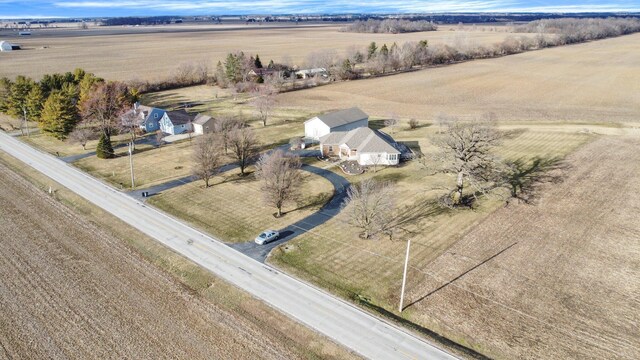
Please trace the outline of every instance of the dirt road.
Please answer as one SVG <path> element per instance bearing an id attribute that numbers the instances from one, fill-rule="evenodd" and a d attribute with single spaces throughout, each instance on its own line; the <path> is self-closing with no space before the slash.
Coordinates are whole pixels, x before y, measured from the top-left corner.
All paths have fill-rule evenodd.
<path id="1" fill-rule="evenodd" d="M 127 248 L 122 241 L 109 236 L 47 196 L 0 164 L 0 242 L 0 358 L 133 358 L 137 359 L 184 358 L 224 358 L 233 359 L 256 358 L 284 359 L 299 356 L 288 350 L 289 345 L 265 334 L 265 330 L 220 306 L 204 300 Z"/>

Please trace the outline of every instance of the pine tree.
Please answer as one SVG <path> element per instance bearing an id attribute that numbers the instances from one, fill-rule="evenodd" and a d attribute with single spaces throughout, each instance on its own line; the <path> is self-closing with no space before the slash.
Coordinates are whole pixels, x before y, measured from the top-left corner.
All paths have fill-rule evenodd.
<path id="1" fill-rule="evenodd" d="M 376 54 L 377 48 L 377 46 L 375 42 L 371 42 L 369 46 L 367 52 L 368 50 L 367 58 L 368 60 L 374 58 Z"/>
<path id="2" fill-rule="evenodd" d="M 79 119 L 77 109 L 75 105 L 68 96 L 63 93 L 58 91 L 53 91 L 44 104 L 41 115 L 40 127 L 46 132 L 51 134 L 58 139 L 65 139 L 67 136 L 73 129 Z"/>
<path id="3" fill-rule="evenodd" d="M 99 140 L 98 144 L 96 148 L 96 155 L 98 158 L 105 159 L 112 158 L 116 155 L 114 155 L 114 151 L 110 140 L 103 132 L 100 137 Z"/>
<path id="4" fill-rule="evenodd" d="M 256 57 L 254 61 L 254 67 L 258 69 L 263 68 L 263 66 L 260 59 L 258 54 L 256 54 Z"/>
<path id="5" fill-rule="evenodd" d="M 225 74 L 228 81 L 232 83 L 236 83 L 239 79 L 240 67 L 238 56 L 234 55 L 236 54 L 228 53 L 225 63 Z"/>
<path id="6" fill-rule="evenodd" d="M 385 57 L 389 55 L 389 51 L 386 44 L 382 44 L 384 45 L 380 48 L 380 55 L 385 56 Z"/>
<path id="7" fill-rule="evenodd" d="M 17 117 L 22 118 L 26 109 L 27 98 L 30 91 L 36 84 L 32 79 L 22 76 L 17 76 L 15 82 L 12 83 L 9 95 L 7 99 L 6 105 L 8 114 Z"/>
<path id="8" fill-rule="evenodd" d="M 40 86 L 34 86 L 28 94 L 26 100 L 26 104 L 27 116 L 29 120 L 39 122 L 45 100 L 43 92 Z"/>

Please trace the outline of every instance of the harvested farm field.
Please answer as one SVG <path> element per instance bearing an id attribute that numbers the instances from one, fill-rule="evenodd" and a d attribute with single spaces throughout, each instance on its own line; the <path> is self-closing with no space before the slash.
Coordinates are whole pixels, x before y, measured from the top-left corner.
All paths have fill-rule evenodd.
<path id="1" fill-rule="evenodd" d="M 512 204 L 497 211 L 473 228 L 454 245 L 426 266 L 412 269 L 408 276 L 408 310 L 417 323 L 436 329 L 447 337 L 468 344 L 475 344 L 477 349 L 489 357 L 507 359 L 640 359 L 640 221 L 640 151 L 640 137 L 602 137 L 584 146 L 567 158 L 564 169 L 556 170 L 564 178 L 561 183 L 545 185 L 536 204 Z"/>
<path id="2" fill-rule="evenodd" d="M 253 300 L 239 301 L 248 296 L 235 288 L 224 291 L 230 297 L 205 298 L 148 261 L 121 241 L 107 233 L 11 171 L 3 161 L 0 168 L 0 264 L 0 358 L 68 358 L 75 359 L 108 358 L 157 359 L 161 358 L 216 359 L 268 358 L 273 359 L 306 358 L 349 358 L 353 355 L 263 304 Z M 209 287 L 226 286 L 211 278 Z M 330 345 L 322 351 L 315 351 L 325 343 Z"/>
<path id="3" fill-rule="evenodd" d="M 12 38 L 11 31 L 0 29 L 0 37 L 20 43 L 25 50 L 0 53 L 0 77 L 6 76 L 12 78 L 18 75 L 30 76 L 38 79 L 48 73 L 72 71 L 77 66 L 109 80 L 157 80 L 166 78 L 174 72 L 181 63 L 205 62 L 213 72 L 218 61 L 223 61 L 228 53 L 238 51 L 253 55 L 258 54 L 265 64 L 271 59 L 277 62 L 289 62 L 302 68 L 311 52 L 331 50 L 342 53 L 352 46 L 364 49 L 371 41 L 390 46 L 395 42 L 399 44 L 410 41 L 428 40 L 430 44 L 489 45 L 500 42 L 509 36 L 533 36 L 533 34 L 511 33 L 509 27 L 498 27 L 497 31 L 483 28 L 474 30 L 468 26 L 458 30 L 445 26 L 437 31 L 396 34 L 381 34 L 340 32 L 341 25 L 311 25 L 307 26 L 287 25 L 270 26 L 252 25 L 174 25 L 166 26 L 129 27 L 125 28 L 103 27 L 86 30 L 74 29 L 44 29 L 34 30 L 30 38 Z M 159 49 L 171 49 L 170 57 L 159 55 Z"/>
<path id="4" fill-rule="evenodd" d="M 279 102 L 293 108 L 321 110 L 337 109 L 358 106 L 371 115 L 387 117 L 392 115 L 433 122 L 442 114 L 453 115 L 466 118 L 488 113 L 493 113 L 498 121 L 513 122 L 554 122 L 597 123 L 632 122 L 637 125 L 640 112 L 640 33 L 574 45 L 551 48 L 493 59 L 480 60 L 442 67 L 371 79 L 343 82 L 279 95 Z"/>

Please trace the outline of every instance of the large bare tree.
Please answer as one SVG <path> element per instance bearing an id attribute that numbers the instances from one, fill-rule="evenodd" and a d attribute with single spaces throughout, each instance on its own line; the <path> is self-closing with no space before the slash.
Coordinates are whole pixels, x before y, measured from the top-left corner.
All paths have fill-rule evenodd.
<path id="1" fill-rule="evenodd" d="M 80 144 L 85 151 L 86 149 L 86 145 L 88 142 L 96 137 L 95 131 L 87 127 L 77 126 L 70 134 L 68 139 L 72 142 Z"/>
<path id="2" fill-rule="evenodd" d="M 302 181 L 302 176 L 300 172 L 301 164 L 300 158 L 296 155 L 286 154 L 283 150 L 279 149 L 272 152 L 263 154 L 258 161 L 256 165 L 256 176 L 262 182 L 261 189 L 266 203 L 277 209 L 277 217 L 282 216 L 282 208 L 284 204 L 297 199 Z"/>
<path id="3" fill-rule="evenodd" d="M 392 219 L 394 208 L 394 193 L 392 185 L 388 183 L 379 183 L 371 179 L 363 180 L 359 185 L 353 185 L 348 189 L 347 196 L 343 205 L 344 212 L 349 217 L 349 223 L 362 231 L 360 235 L 363 239 L 368 239 L 377 233 L 386 231 Z"/>
<path id="4" fill-rule="evenodd" d="M 244 127 L 244 122 L 238 118 L 228 115 L 222 115 L 214 120 L 214 132 L 220 136 L 225 153 L 225 155 L 228 151 L 230 136 L 232 130 L 239 128 Z"/>
<path id="5" fill-rule="evenodd" d="M 240 127 L 232 130 L 229 134 L 229 146 L 232 150 L 233 155 L 236 159 L 241 171 L 241 175 L 245 175 L 245 170 L 250 160 L 256 156 L 259 150 L 258 141 L 253 131 L 250 127 Z"/>
<path id="6" fill-rule="evenodd" d="M 455 188 L 447 198 L 445 203 L 456 206 L 461 204 L 465 183 L 471 185 L 475 191 L 485 193 L 495 178 L 498 160 L 492 153 L 492 148 L 498 144 L 501 137 L 494 124 L 491 120 L 487 119 L 465 122 L 453 118 L 446 125 L 443 133 L 433 139 L 433 143 L 439 148 L 439 152 L 434 156 L 440 165 L 440 171 L 455 175 L 456 179 Z"/>
<path id="7" fill-rule="evenodd" d="M 109 141 L 113 130 L 117 128 L 121 121 L 121 115 L 130 108 L 133 102 L 129 89 L 126 84 L 119 82 L 108 82 L 106 83 L 98 83 L 94 85 L 87 95 L 86 99 L 80 104 L 81 114 L 83 120 L 88 123 L 95 123 L 102 131 Z"/>
<path id="8" fill-rule="evenodd" d="M 220 164 L 220 161 L 222 157 L 222 149 L 216 135 L 209 133 L 201 136 L 196 139 L 193 149 L 193 155 L 194 165 L 192 170 L 194 175 L 205 182 L 205 187 L 209 187 L 210 180 L 215 174 Z"/>
<path id="9" fill-rule="evenodd" d="M 250 102 L 254 107 L 258 113 L 259 117 L 265 127 L 266 127 L 268 118 L 272 111 L 275 105 L 275 98 L 276 90 L 269 85 L 265 85 L 260 87 L 255 93 L 256 97 Z"/>

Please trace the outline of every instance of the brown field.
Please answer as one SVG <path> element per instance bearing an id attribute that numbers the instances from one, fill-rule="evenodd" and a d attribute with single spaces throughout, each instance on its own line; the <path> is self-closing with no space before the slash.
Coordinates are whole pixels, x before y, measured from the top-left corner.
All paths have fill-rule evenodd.
<path id="1" fill-rule="evenodd" d="M 640 111 L 640 33 L 626 36 L 581 44 L 541 50 L 495 59 L 480 60 L 455 65 L 372 79 L 333 84 L 312 89 L 282 94 L 278 97 L 281 104 L 306 109 L 325 110 L 358 106 L 371 114 L 384 117 L 394 113 L 406 118 L 415 118 L 431 122 L 441 113 L 466 117 L 493 112 L 499 121 L 555 122 L 564 121 L 591 123 L 622 122 L 638 122 Z"/>
<path id="2" fill-rule="evenodd" d="M 111 80 L 124 80 L 139 79 L 150 80 L 166 78 L 181 63 L 205 60 L 212 67 L 230 52 L 242 50 L 250 54 L 259 54 L 265 65 L 270 59 L 281 61 L 287 58 L 295 65 L 303 66 L 308 54 L 319 49 L 334 49 L 341 53 L 351 46 L 365 47 L 372 41 L 389 44 L 427 39 L 431 43 L 494 44 L 511 35 L 519 36 L 532 34 L 512 34 L 505 32 L 461 30 L 455 32 L 447 27 L 441 31 L 399 34 L 364 34 L 338 32 L 339 26 L 325 26 L 274 28 L 262 28 L 256 25 L 248 25 L 243 28 L 213 25 L 186 26 L 193 31 L 178 32 L 170 31 L 176 27 L 158 27 L 154 33 L 144 33 L 142 28 L 140 33 L 73 36 L 37 36 L 37 30 L 32 37 L 10 38 L 28 50 L 0 54 L 0 77 L 5 76 L 12 78 L 19 74 L 38 78 L 47 73 L 72 71 L 77 66 Z M 102 29 L 90 30 L 99 33 Z"/>
<path id="3" fill-rule="evenodd" d="M 17 358 L 235 358 L 345 358 L 353 355 L 239 290 L 225 283 L 139 233 L 133 234 L 132 245 L 142 252 L 133 251 L 124 241 L 111 235 L 112 231 L 132 234 L 116 220 L 85 203 L 66 190 L 58 189 L 56 197 L 88 215 L 81 218 L 65 206 L 15 174 L 4 164 L 19 165 L 15 160 L 4 158 L 0 166 L 0 180 L 3 185 L 0 191 L 0 278 L 0 357 Z M 179 275 L 180 282 L 145 259 L 160 263 L 166 271 Z M 108 233 L 97 227 L 93 221 L 106 224 Z M 41 176 L 27 170 L 39 182 L 48 183 Z"/>
<path id="4" fill-rule="evenodd" d="M 500 209 L 470 231 L 443 254 L 428 264 L 411 270 L 408 281 L 410 312 L 417 321 L 438 328 L 446 335 L 481 345 L 489 356 L 507 359 L 521 358 L 590 359 L 640 359 L 640 244 L 640 194 L 637 190 L 640 185 L 640 142 L 638 137 L 604 137 L 585 146 L 567 159 L 568 168 L 563 184 L 547 188 L 536 206 L 520 204 Z"/>

